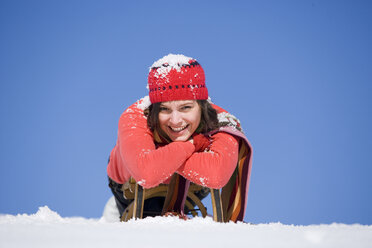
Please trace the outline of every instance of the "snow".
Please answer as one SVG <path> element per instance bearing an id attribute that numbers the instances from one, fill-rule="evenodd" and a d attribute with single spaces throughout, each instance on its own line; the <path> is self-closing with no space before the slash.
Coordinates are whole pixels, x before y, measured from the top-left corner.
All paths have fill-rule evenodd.
<path id="1" fill-rule="evenodd" d="M 185 73 L 180 69 L 185 65 L 190 65 L 190 61 L 194 59 L 193 58 L 185 56 L 181 54 L 169 54 L 158 60 L 153 63 L 149 70 L 151 73 L 152 68 L 157 68 L 153 76 L 157 78 L 164 78 L 168 81 L 167 76 L 171 70 L 177 70 L 178 72 Z M 147 89 L 149 89 L 149 85 L 147 83 Z M 162 90 L 159 94 L 163 94 Z"/>
<path id="2" fill-rule="evenodd" d="M 189 65 L 189 61 L 194 59 L 181 54 L 169 54 L 154 62 L 150 68 L 149 67 L 149 71 L 151 71 L 151 68 L 156 67 L 162 67 L 158 69 L 159 71 L 160 69 L 159 75 L 160 74 L 166 73 L 170 71 L 171 69 L 175 69 L 180 72 L 182 65 Z M 162 65 L 167 64 L 166 68 Z"/>
<path id="3" fill-rule="evenodd" d="M 140 110 L 144 110 L 148 108 L 151 104 L 151 102 L 149 96 L 146 96 L 142 98 L 136 102 L 137 106 L 137 108 L 142 109 Z"/>
<path id="4" fill-rule="evenodd" d="M 302 226 L 286 225 L 279 223 L 258 224 L 234 223 L 216 223 L 209 217 L 204 219 L 200 217 L 185 221 L 174 217 L 162 217 L 148 218 L 141 220 L 132 220 L 126 223 L 116 222 L 112 223 L 105 218 L 95 219 L 88 219 L 79 217 L 63 218 L 57 213 L 46 207 L 40 207 L 36 214 L 0 215 L 0 247 L 49 247 L 87 247 L 91 248 L 100 247 L 173 247 L 181 248 L 202 247 L 257 247 L 335 247 L 340 248 L 345 247 L 371 247 L 372 241 L 372 226 L 339 224 Z"/>
<path id="5" fill-rule="evenodd" d="M 240 121 L 233 115 L 229 113 L 225 112 L 222 112 L 218 114 L 218 118 L 219 122 L 225 122 L 230 123 L 234 126 L 237 126 L 239 121 L 240 124 Z"/>

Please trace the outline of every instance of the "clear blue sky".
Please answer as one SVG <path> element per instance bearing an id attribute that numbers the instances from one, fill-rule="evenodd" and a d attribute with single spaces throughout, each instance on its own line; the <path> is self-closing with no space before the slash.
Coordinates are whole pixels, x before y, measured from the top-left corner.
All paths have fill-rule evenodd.
<path id="1" fill-rule="evenodd" d="M 121 111 L 146 94 L 147 68 L 156 60 L 170 53 L 180 53 L 197 59 L 205 70 L 207 83 L 212 100 L 238 117 L 254 149 L 254 155 L 246 221 L 255 223 L 280 222 L 287 224 L 314 224 L 335 222 L 372 224 L 371 93 L 372 74 L 371 59 L 372 1 L 127 1 L 15 1 L 0 1 L 0 213 L 35 213 L 39 206 L 46 205 L 63 216 L 100 217 L 106 200 L 112 195 L 107 186 L 106 165 L 109 154 L 116 141 L 117 124 Z"/>

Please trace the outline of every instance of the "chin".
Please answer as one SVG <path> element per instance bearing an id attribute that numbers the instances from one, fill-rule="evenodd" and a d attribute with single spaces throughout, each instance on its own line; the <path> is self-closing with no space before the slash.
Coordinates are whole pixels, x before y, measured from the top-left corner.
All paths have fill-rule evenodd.
<path id="1" fill-rule="evenodd" d="M 172 138 L 170 139 L 173 141 L 186 141 L 192 136 L 190 135 L 185 135 L 187 136 L 183 136 Z"/>
<path id="2" fill-rule="evenodd" d="M 172 139 L 172 141 L 186 141 L 190 138 L 188 137 L 179 137 Z"/>

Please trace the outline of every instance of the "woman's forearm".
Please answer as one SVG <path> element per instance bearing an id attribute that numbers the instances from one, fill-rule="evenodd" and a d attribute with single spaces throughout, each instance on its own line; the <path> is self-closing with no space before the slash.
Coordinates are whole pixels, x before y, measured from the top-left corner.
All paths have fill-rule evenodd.
<path id="1" fill-rule="evenodd" d="M 212 188 L 221 188 L 227 183 L 236 167 L 238 159 L 238 151 L 239 145 L 237 140 L 231 135 L 224 133 L 218 133 L 213 136 L 213 141 L 209 152 L 194 152 L 186 162 L 177 171 L 179 174 L 197 184 Z"/>

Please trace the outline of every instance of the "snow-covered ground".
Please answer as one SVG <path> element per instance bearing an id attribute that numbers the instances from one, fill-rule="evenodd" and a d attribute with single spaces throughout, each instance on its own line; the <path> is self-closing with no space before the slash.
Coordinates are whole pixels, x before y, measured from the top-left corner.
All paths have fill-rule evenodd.
<path id="1" fill-rule="evenodd" d="M 123 223 L 118 222 L 114 223 L 110 222 L 104 218 L 99 219 L 71 218 L 63 218 L 57 213 L 45 206 L 40 208 L 37 213 L 29 215 L 23 214 L 15 215 L 0 215 L 0 248 L 23 247 L 87 247 L 91 248 L 100 247 L 175 247 L 179 248 L 208 247 L 294 247 L 340 247 L 372 247 L 372 226 L 339 224 L 302 226 L 286 225 L 278 223 L 261 224 L 229 223 L 222 224 L 213 222 L 211 218 L 196 218 L 186 221 L 181 220 L 175 217 L 157 217 Z"/>

